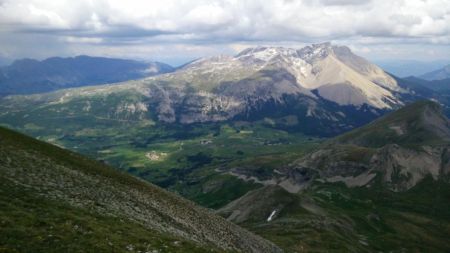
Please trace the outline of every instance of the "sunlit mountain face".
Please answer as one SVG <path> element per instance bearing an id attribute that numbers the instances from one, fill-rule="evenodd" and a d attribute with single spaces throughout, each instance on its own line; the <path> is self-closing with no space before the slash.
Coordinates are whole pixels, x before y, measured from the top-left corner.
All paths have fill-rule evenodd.
<path id="1" fill-rule="evenodd" d="M 0 3 L 0 196 L 0 252 L 376 252 L 450 252 L 450 220 L 450 107 L 449 43 L 450 5 L 444 1 L 354 1 L 348 0 L 288 1 L 109 1 L 6 1 Z"/>

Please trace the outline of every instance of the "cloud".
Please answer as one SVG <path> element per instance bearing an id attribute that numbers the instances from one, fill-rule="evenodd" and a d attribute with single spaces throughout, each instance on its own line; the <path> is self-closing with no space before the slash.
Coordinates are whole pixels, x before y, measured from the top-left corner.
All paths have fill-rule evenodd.
<path id="1" fill-rule="evenodd" d="M 75 1 L 63 0 L 0 0 L 0 37 L 13 37 L 0 40 L 0 53 L 13 55 L 22 50 L 12 43 L 19 40 L 38 36 L 42 42 L 46 40 L 62 53 L 66 47 L 66 52 L 88 45 L 107 48 L 126 45 L 141 46 L 166 46 L 168 53 L 171 45 L 202 46 L 210 45 L 216 49 L 220 43 L 228 51 L 232 44 L 260 44 L 301 42 L 305 43 L 329 40 L 340 42 L 350 42 L 361 46 L 370 45 L 374 42 L 384 44 L 436 44 L 449 46 L 450 42 L 450 5 L 447 0 L 368 0 L 263 0 L 149 0 L 145 1 L 135 0 L 79 0 Z M 66 44 L 56 46 L 59 42 Z"/>
<path id="2" fill-rule="evenodd" d="M 371 1 L 352 0 L 321 0 L 319 2 L 325 5 L 338 5 L 336 6 L 343 5 L 363 5 L 371 3 Z"/>

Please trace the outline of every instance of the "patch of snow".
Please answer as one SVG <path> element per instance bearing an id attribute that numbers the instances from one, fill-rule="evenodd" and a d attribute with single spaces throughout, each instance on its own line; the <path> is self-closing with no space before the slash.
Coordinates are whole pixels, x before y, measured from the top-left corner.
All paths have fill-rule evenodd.
<path id="1" fill-rule="evenodd" d="M 267 222 L 268 222 L 272 221 L 273 217 L 276 213 L 276 210 L 273 210 L 269 217 L 267 218 Z"/>

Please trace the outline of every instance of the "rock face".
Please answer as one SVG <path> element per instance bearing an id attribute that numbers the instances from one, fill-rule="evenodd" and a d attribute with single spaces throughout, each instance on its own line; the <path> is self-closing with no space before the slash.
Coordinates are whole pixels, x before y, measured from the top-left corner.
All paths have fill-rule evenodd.
<path id="1" fill-rule="evenodd" d="M 435 180 L 448 173 L 448 149 L 450 145 L 450 121 L 442 114 L 442 110 L 437 103 L 428 101 L 421 101 L 408 106 L 377 120 L 369 125 L 348 133 L 331 141 L 330 145 L 334 151 L 341 150 L 343 145 L 350 145 L 349 150 L 343 152 L 347 157 L 341 160 L 356 159 L 364 169 L 360 172 L 368 174 L 379 173 L 383 175 L 383 180 L 389 188 L 395 191 L 402 191 L 410 189 L 427 176 L 431 176 Z"/>
<path id="2" fill-rule="evenodd" d="M 442 147 L 432 147 L 426 146 L 421 150 L 413 150 L 401 147 L 394 144 L 384 146 L 371 158 L 370 166 L 374 172 L 379 170 L 383 175 L 383 180 L 389 188 L 395 191 L 402 191 L 407 190 L 413 187 L 427 176 L 431 176 L 436 181 L 441 175 L 445 175 L 449 172 L 450 166 L 448 159 L 450 154 L 448 148 L 450 146 Z"/>
<path id="3" fill-rule="evenodd" d="M 211 213 L 207 210 L 197 206 L 193 203 L 136 178 L 118 172 L 106 166 L 48 144 L 33 140 L 0 127 L 0 168 L 2 180 L 6 180 L 18 187 L 30 190 L 41 197 L 53 200 L 88 211 L 94 215 L 100 215 L 118 217 L 128 222 L 134 222 L 144 227 L 172 237 L 190 241 L 202 247 L 229 251 L 252 252 L 280 252 L 281 250 L 271 243 Z"/>
<path id="4" fill-rule="evenodd" d="M 13 102 L 16 108 L 32 103 L 44 106 L 51 104 L 57 104 L 68 109 L 59 113 L 64 114 L 68 111 L 76 115 L 78 108 L 73 107 L 72 102 L 81 100 L 90 101 L 102 98 L 103 102 L 91 106 L 90 114 L 120 106 L 123 101 L 132 100 L 133 104 L 140 104 L 138 109 L 129 108 L 129 116 L 134 113 L 141 115 L 132 118 L 142 119 L 142 111 L 148 110 L 144 119 L 156 120 L 165 123 L 176 123 L 188 124 L 202 122 L 214 122 L 238 119 L 261 119 L 265 117 L 297 117 L 297 123 L 288 127 L 297 129 L 309 134 L 334 135 L 364 124 L 403 104 L 402 97 L 407 95 L 413 96 L 408 90 L 400 87 L 394 79 L 377 66 L 354 54 L 347 48 L 324 43 L 298 49 L 275 47 L 265 47 L 249 48 L 234 56 L 222 56 L 200 59 L 184 66 L 174 72 L 147 78 L 137 81 L 129 81 L 115 85 L 101 86 L 59 91 L 54 93 L 17 98 L 13 97 L 2 99 L 0 105 L 6 112 Z M 98 117 L 112 117 L 110 113 L 106 115 L 91 115 Z"/>

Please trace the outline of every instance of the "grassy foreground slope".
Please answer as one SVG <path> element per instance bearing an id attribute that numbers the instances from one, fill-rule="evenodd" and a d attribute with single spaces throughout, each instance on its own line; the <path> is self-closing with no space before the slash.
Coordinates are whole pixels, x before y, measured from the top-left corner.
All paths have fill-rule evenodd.
<path id="1" fill-rule="evenodd" d="M 272 244 L 190 202 L 150 184 L 79 155 L 33 139 L 4 128 L 0 128 L 0 252 L 153 252 L 207 252 L 214 251 L 277 252 L 278 248 Z"/>

